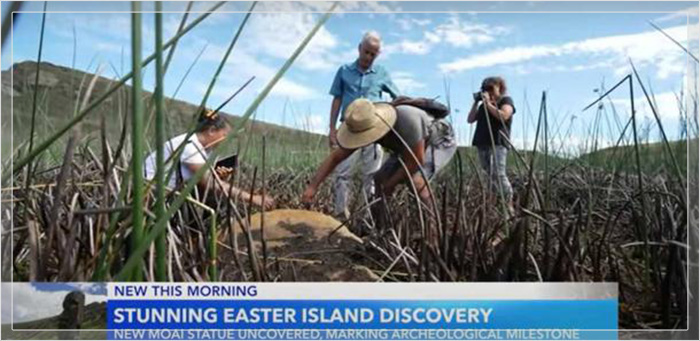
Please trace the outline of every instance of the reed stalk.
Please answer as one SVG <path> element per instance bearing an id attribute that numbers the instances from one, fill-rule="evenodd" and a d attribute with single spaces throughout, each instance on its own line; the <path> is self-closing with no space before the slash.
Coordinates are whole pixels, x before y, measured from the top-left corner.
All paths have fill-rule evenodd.
<path id="1" fill-rule="evenodd" d="M 164 160 L 165 128 L 164 115 L 165 117 L 164 98 L 164 89 L 163 76 L 164 72 L 162 44 L 162 2 L 157 1 L 155 4 L 155 55 L 156 53 L 155 68 L 156 83 L 155 92 L 155 102 L 156 168 L 156 197 L 155 208 L 156 220 L 163 218 L 166 212 L 165 207 L 165 167 Z M 157 281 L 167 281 L 166 251 L 166 231 L 163 231 L 158 237 L 156 241 L 156 258 L 155 276 Z"/>
<path id="2" fill-rule="evenodd" d="M 143 243 L 144 196 L 143 185 L 143 123 L 144 118 L 143 111 L 141 60 L 141 31 L 142 27 L 141 8 L 140 2 L 133 1 L 132 4 L 132 72 L 133 76 L 132 83 L 132 175 L 133 192 L 132 207 L 132 223 L 133 223 L 130 240 L 130 246 L 132 250 L 139 248 Z M 130 277 L 131 281 L 141 281 L 143 277 L 141 269 L 142 257 L 139 257 Z"/>

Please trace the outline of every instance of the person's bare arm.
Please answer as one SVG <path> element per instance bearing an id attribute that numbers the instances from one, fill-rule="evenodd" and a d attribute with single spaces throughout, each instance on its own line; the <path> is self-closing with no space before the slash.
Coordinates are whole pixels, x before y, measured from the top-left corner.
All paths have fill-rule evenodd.
<path id="1" fill-rule="evenodd" d="M 483 102 L 486 107 L 489 114 L 499 120 L 505 121 L 509 120 L 513 113 L 513 108 L 511 105 L 507 104 L 502 105 L 500 109 L 497 107 L 496 103 L 494 103 L 488 95 L 488 93 L 484 93 L 484 100 Z"/>
<path id="2" fill-rule="evenodd" d="M 470 124 L 476 122 L 478 118 L 478 109 L 477 111 L 478 106 L 478 102 L 476 101 L 474 101 L 472 106 L 468 115 L 467 122 Z"/>
<path id="3" fill-rule="evenodd" d="M 197 184 L 200 189 L 206 189 L 209 184 L 214 184 L 213 188 L 217 194 L 225 196 L 231 195 L 231 199 L 237 198 L 244 202 L 252 200 L 253 204 L 260 207 L 265 206 L 266 209 L 274 208 L 275 204 L 274 199 L 270 196 L 266 196 L 264 203 L 260 195 L 255 195 L 231 185 L 214 174 L 210 171 L 206 171 L 203 176 Z M 196 173 L 200 168 L 204 166 L 203 164 L 195 164 L 183 163 L 191 172 Z"/>
<path id="4" fill-rule="evenodd" d="M 425 141 L 421 140 L 411 149 L 412 153 L 406 150 L 401 156 L 410 174 L 414 174 L 418 171 L 419 167 L 424 165 Z M 393 175 L 382 184 L 380 184 L 385 195 L 391 194 L 398 183 L 405 179 L 407 174 L 401 166 Z M 415 155 L 415 158 L 412 156 Z"/>
<path id="5" fill-rule="evenodd" d="M 325 179 L 341 162 L 349 157 L 355 150 L 353 149 L 345 149 L 341 147 L 334 150 L 328 155 L 319 168 L 309 184 L 307 186 L 302 196 L 302 202 L 307 203 L 311 202 L 319 186 Z"/>
<path id="6" fill-rule="evenodd" d="M 337 132 L 336 125 L 342 101 L 342 99 L 339 95 L 333 98 L 331 106 L 330 116 L 329 139 L 329 144 L 331 148 L 335 148 L 337 145 Z"/>

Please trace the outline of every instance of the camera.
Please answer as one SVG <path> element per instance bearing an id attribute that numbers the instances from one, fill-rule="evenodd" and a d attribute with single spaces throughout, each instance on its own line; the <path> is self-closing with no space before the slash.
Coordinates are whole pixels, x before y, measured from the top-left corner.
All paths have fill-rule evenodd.
<path id="1" fill-rule="evenodd" d="M 473 93 L 473 99 L 476 101 L 480 101 L 482 99 L 481 94 L 481 92 L 477 92 Z"/>

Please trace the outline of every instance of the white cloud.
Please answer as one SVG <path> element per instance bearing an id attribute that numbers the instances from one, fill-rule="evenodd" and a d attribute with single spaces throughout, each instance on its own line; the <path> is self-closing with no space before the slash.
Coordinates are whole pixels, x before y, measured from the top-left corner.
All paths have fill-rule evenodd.
<path id="1" fill-rule="evenodd" d="M 654 21 L 659 22 L 665 22 L 670 21 L 681 18 L 685 19 L 689 17 L 692 18 L 698 18 L 698 6 L 693 6 L 695 7 L 690 7 L 680 11 L 673 13 L 667 14 Z"/>
<path id="2" fill-rule="evenodd" d="M 386 12 L 391 13 L 401 11 L 401 8 L 398 4 L 389 2 L 369 1 L 365 2 L 342 2 L 341 8 L 348 11 L 356 10 L 359 11 Z"/>
<path id="3" fill-rule="evenodd" d="M 547 56 L 554 56 L 562 54 L 560 49 L 554 46 L 524 46 L 520 47 L 509 47 L 490 52 L 456 60 L 448 63 L 439 64 L 440 71 L 448 73 L 453 72 L 459 72 L 474 69 L 494 66 L 499 65 L 516 63 Z"/>
<path id="4" fill-rule="evenodd" d="M 125 42 L 129 42 L 131 35 L 131 18 L 129 13 L 48 13 L 46 21 L 47 29 L 56 34 L 72 39 L 73 37 L 73 26 L 74 24 L 78 38 L 88 36 L 92 37 L 93 33 L 99 33 L 99 36 L 94 37 L 102 39 L 107 38 L 114 39 Z"/>
<path id="5" fill-rule="evenodd" d="M 656 94 L 652 97 L 650 96 L 655 103 L 656 110 L 661 120 L 675 121 L 679 119 L 680 117 L 679 101 L 676 93 L 670 91 Z M 635 98 L 635 107 L 638 117 L 645 118 L 654 119 L 653 113 L 646 98 L 643 93 Z M 631 108 L 629 97 L 615 97 L 611 100 L 616 107 L 621 107 L 628 116 Z M 638 90 L 641 94 L 641 90 Z"/>
<path id="6" fill-rule="evenodd" d="M 468 48 L 476 44 L 483 44 L 493 41 L 495 36 L 506 34 L 511 30 L 501 26 L 489 26 L 485 24 L 466 22 L 461 21 L 458 16 L 451 16 L 448 21 L 438 26 L 435 30 L 435 34 L 451 46 L 457 47 Z"/>
<path id="7" fill-rule="evenodd" d="M 399 71 L 391 73 L 392 79 L 399 89 L 402 94 L 414 94 L 414 92 L 419 91 L 426 88 L 426 84 L 418 81 L 412 73 Z"/>
<path id="8" fill-rule="evenodd" d="M 224 98 L 228 92 L 221 90 L 235 88 L 234 84 L 240 84 L 244 80 L 252 76 L 257 78 L 251 86 L 252 91 L 260 91 L 264 87 L 312 29 L 320 17 L 319 12 L 325 12 L 333 2 L 259 2 L 243 31 L 241 38 L 228 61 L 225 69 L 222 73 L 213 94 L 214 96 Z M 332 72 L 340 65 L 357 57 L 357 50 L 348 48 L 349 44 L 341 41 L 323 25 L 317 32 L 293 64 L 295 70 Z M 274 96 L 291 97 L 297 100 L 309 100 L 319 96 L 317 91 L 286 76 L 276 84 L 271 93 Z M 207 61 L 218 63 L 228 45 L 229 44 L 210 45 L 207 53 L 202 58 Z M 226 19 L 229 27 L 233 21 L 233 14 L 220 14 L 216 21 Z M 350 5 L 343 3 L 340 7 L 362 9 L 357 6 L 375 6 L 370 3 L 365 3 Z M 200 83 L 199 90 L 203 93 L 207 86 Z M 197 39 L 202 44 L 204 39 Z"/>
<path id="9" fill-rule="evenodd" d="M 608 61 L 575 65 L 559 64 L 553 64 L 549 63 L 545 64 L 536 63 L 536 62 L 529 63 L 513 64 L 511 73 L 517 74 L 522 76 L 537 73 L 565 72 L 576 71 L 581 71 L 604 68 L 609 68 L 614 67 L 612 63 Z"/>
<path id="10" fill-rule="evenodd" d="M 490 26 L 485 24 L 474 22 L 461 20 L 458 15 L 451 15 L 447 20 L 430 30 L 426 30 L 423 27 L 417 28 L 424 31 L 422 38 L 417 40 L 403 39 L 396 43 L 388 44 L 383 48 L 383 54 L 388 55 L 396 53 L 418 55 L 424 55 L 428 53 L 438 44 L 443 43 L 456 48 L 469 48 L 476 45 L 488 43 L 494 41 L 495 37 L 506 34 L 511 30 L 503 26 Z M 430 21 L 414 19 L 399 19 L 398 24 L 403 27 L 418 25 L 429 25 Z"/>
<path id="11" fill-rule="evenodd" d="M 344 1 L 339 3 L 336 12 L 340 14 L 344 12 L 365 12 L 392 13 L 400 10 L 398 4 L 389 2 L 369 1 Z M 316 11 L 325 11 L 330 8 L 333 2 L 319 1 L 308 1 L 306 2 L 297 2 L 296 6 L 304 6 Z M 294 6 L 293 2 L 292 6 Z"/>
<path id="12" fill-rule="evenodd" d="M 241 38 L 236 47 L 236 51 L 242 51 L 251 56 L 262 57 L 269 57 L 282 61 L 288 59 L 312 29 L 320 18 L 322 14 L 332 6 L 332 2 L 261 2 L 256 5 L 254 12 L 243 30 Z M 311 71 L 328 71 L 334 69 L 342 62 L 342 53 L 338 52 L 347 46 L 323 25 L 316 33 L 295 62 L 295 67 Z M 232 27 L 230 34 L 231 38 L 240 21 L 240 14 L 222 13 L 214 13 L 205 25 L 209 27 Z"/>
<path id="13" fill-rule="evenodd" d="M 62 304 L 63 300 L 70 291 L 40 291 L 30 283 L 2 283 L 2 292 L 6 296 L 2 303 L 2 319 L 3 323 L 9 323 L 13 317 L 15 322 L 24 322 L 59 315 L 62 311 Z M 106 296 L 86 294 L 85 305 L 95 302 L 106 301 Z M 12 300 L 9 299 L 12 294 Z"/>
<path id="14" fill-rule="evenodd" d="M 213 91 L 213 96 L 218 97 L 221 99 L 228 97 L 231 93 L 230 89 L 237 89 L 246 80 L 253 76 L 257 78 L 247 91 L 261 91 L 277 72 L 277 69 L 262 63 L 252 55 L 243 50 L 239 50 L 227 60 L 226 66 L 221 74 Z M 289 96 L 299 100 L 303 100 L 315 98 L 318 94 L 312 89 L 304 85 L 295 82 L 283 76 L 277 83 L 270 94 L 285 97 Z M 226 49 L 222 47 L 210 45 L 206 54 L 202 56 L 203 60 L 219 63 Z M 203 94 L 208 84 L 206 85 L 200 85 L 199 90 Z"/>
<path id="15" fill-rule="evenodd" d="M 273 95 L 284 97 L 290 97 L 294 98 L 298 100 L 307 100 L 311 99 L 316 98 L 318 94 L 313 90 L 307 87 L 297 83 L 291 81 L 286 79 L 280 79 L 271 92 L 272 96 Z"/>
<path id="16" fill-rule="evenodd" d="M 509 47 L 459 59 L 439 65 L 440 70 L 445 73 L 458 72 L 474 69 L 502 65 L 520 63 L 540 58 L 551 57 L 566 57 L 583 56 L 588 58 L 593 57 L 603 57 L 615 69 L 626 68 L 630 57 L 637 65 L 654 65 L 657 69 L 657 77 L 664 78 L 683 70 L 682 62 L 683 52 L 675 44 L 655 30 L 641 33 L 594 38 L 557 45 L 537 45 Z M 667 33 L 682 43 L 687 41 L 688 27 L 684 26 L 679 26 L 665 29 Z M 699 29 L 696 24 L 694 30 Z"/>
<path id="17" fill-rule="evenodd" d="M 253 12 L 243 30 L 241 38 L 236 49 L 244 51 L 253 56 L 265 56 L 285 60 L 291 55 L 314 26 L 320 17 L 332 6 L 333 2 L 314 1 L 314 2 L 265 1 L 257 3 Z M 307 70 L 315 71 L 322 70 L 331 70 L 337 66 L 340 57 L 336 51 L 345 45 L 324 26 L 319 29 L 296 61 L 294 66 Z M 231 39 L 242 18 L 241 14 L 231 13 L 213 13 L 203 24 L 206 28 L 220 30 L 225 27 Z M 380 9 L 386 7 L 368 2 L 356 2 L 350 3 L 342 2 L 333 15 L 340 15 L 344 10 L 353 9 L 361 10 L 378 6 Z M 250 4 L 242 5 L 235 3 L 224 5 L 223 10 L 248 11 Z M 199 7 L 209 8 L 209 5 Z"/>
<path id="18" fill-rule="evenodd" d="M 241 43 L 241 49 L 252 55 L 263 55 L 283 60 L 288 58 L 312 29 L 322 14 L 332 6 L 334 2 L 317 2 L 259 2 L 244 31 L 245 38 Z M 295 62 L 295 67 L 311 71 L 330 71 L 347 62 L 345 51 L 349 45 L 355 46 L 356 42 L 343 42 L 323 25 L 317 32 Z M 391 13 L 399 8 L 395 5 L 376 2 L 341 2 L 333 15 L 342 16 L 344 12 L 366 11 L 385 12 Z M 220 14 L 215 17 L 213 22 L 223 23 L 223 21 L 232 22 L 232 14 Z M 353 50 L 353 59 L 357 52 Z"/>
<path id="19" fill-rule="evenodd" d="M 395 21 L 403 31 L 408 31 L 412 30 L 416 28 L 425 27 L 433 22 L 429 19 L 421 19 L 406 17 L 408 18 L 397 18 Z"/>
<path id="20" fill-rule="evenodd" d="M 290 56 L 312 29 L 320 17 L 320 15 L 302 11 L 317 10 L 326 11 L 331 4 L 322 5 L 314 4 L 299 4 L 290 2 L 276 3 L 263 2 L 259 4 L 257 10 L 264 11 L 278 11 L 273 13 L 256 13 L 251 16 L 245 31 L 246 36 L 244 49 L 252 52 L 264 54 L 268 56 L 285 60 Z M 298 67 L 309 70 L 328 70 L 338 66 L 337 55 L 334 51 L 340 44 L 336 36 L 329 32 L 325 26 L 319 29 L 296 61 Z"/>
<path id="21" fill-rule="evenodd" d="M 386 56 L 398 53 L 399 54 L 424 55 L 430 52 L 432 45 L 430 42 L 424 40 L 420 41 L 402 40 L 401 42 L 386 45 L 382 50 L 382 54 Z"/>

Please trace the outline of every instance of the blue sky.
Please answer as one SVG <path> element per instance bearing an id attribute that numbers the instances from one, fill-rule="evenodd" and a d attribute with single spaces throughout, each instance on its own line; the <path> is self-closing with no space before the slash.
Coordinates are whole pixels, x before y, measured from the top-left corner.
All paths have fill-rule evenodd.
<path id="1" fill-rule="evenodd" d="M 693 41 L 691 48 L 698 54 L 698 2 L 459 2 L 455 3 L 417 2 L 344 2 L 340 8 L 346 13 L 334 15 L 318 33 L 304 52 L 259 108 L 257 119 L 321 133 L 327 133 L 330 101 L 328 90 L 338 66 L 355 60 L 357 43 L 366 30 L 377 30 L 383 38 L 383 51 L 377 62 L 387 67 L 403 94 L 447 99 L 445 82 L 449 83 L 451 105 L 456 109 L 451 116 L 461 144 L 469 144 L 474 127 L 465 123 L 471 95 L 485 76 L 500 75 L 505 77 L 517 110 L 513 125 L 513 139 L 518 147 L 528 147 L 534 138 L 537 111 L 542 90 L 547 92 L 550 128 L 559 131 L 552 142 L 564 151 L 574 153 L 585 146 L 596 116 L 595 108 L 582 113 L 583 108 L 597 97 L 593 90 L 603 84 L 610 87 L 631 71 L 628 59 L 635 63 L 644 81 L 652 85 L 665 129 L 672 138 L 678 138 L 681 129 L 677 97 L 687 85 L 688 58 L 681 49 L 650 26 L 649 21 L 654 22 L 683 44 Z M 301 41 L 330 3 L 263 2 L 258 5 L 226 65 L 209 102 L 209 106 L 216 106 L 253 75 L 256 80 L 223 110 L 234 114 L 242 112 Z M 47 10 L 73 13 L 48 13 L 43 60 L 70 67 L 73 59 L 74 26 L 77 40 L 76 68 L 94 72 L 101 66 L 103 76 L 115 77 L 115 71 L 128 71 L 130 63 L 130 15 L 126 13 L 74 13 L 79 11 L 130 11 L 129 2 L 50 2 Z M 181 40 L 166 78 L 166 94 L 171 96 L 200 51 L 205 48 L 203 55 L 190 72 L 176 97 L 194 103 L 200 102 L 208 83 L 243 17 L 242 13 L 216 13 Z M 7 45 L 2 54 L 2 70 L 8 69 L 11 61 L 36 60 L 41 13 L 25 13 L 17 21 L 12 49 Z M 650 140 L 658 140 L 659 134 L 640 88 L 635 87 L 636 106 L 641 116 L 640 125 L 652 127 L 646 133 Z M 144 14 L 144 57 L 153 51 L 153 14 Z M 620 122 L 625 123 L 629 116 L 626 90 L 614 94 Z M 164 19 L 166 38 L 175 33 L 182 13 L 167 13 Z M 617 139 L 620 131 L 604 127 L 599 144 L 606 145 Z M 250 6 L 249 1 L 224 5 L 223 11 L 242 11 Z M 165 11 L 182 12 L 186 2 L 165 3 Z M 27 2 L 23 11 L 41 11 L 42 2 Z M 152 89 L 153 79 L 151 65 L 144 82 L 147 89 Z M 213 3 L 197 3 L 194 8 L 201 11 L 211 7 Z M 152 3 L 144 3 L 144 10 L 152 10 Z"/>

